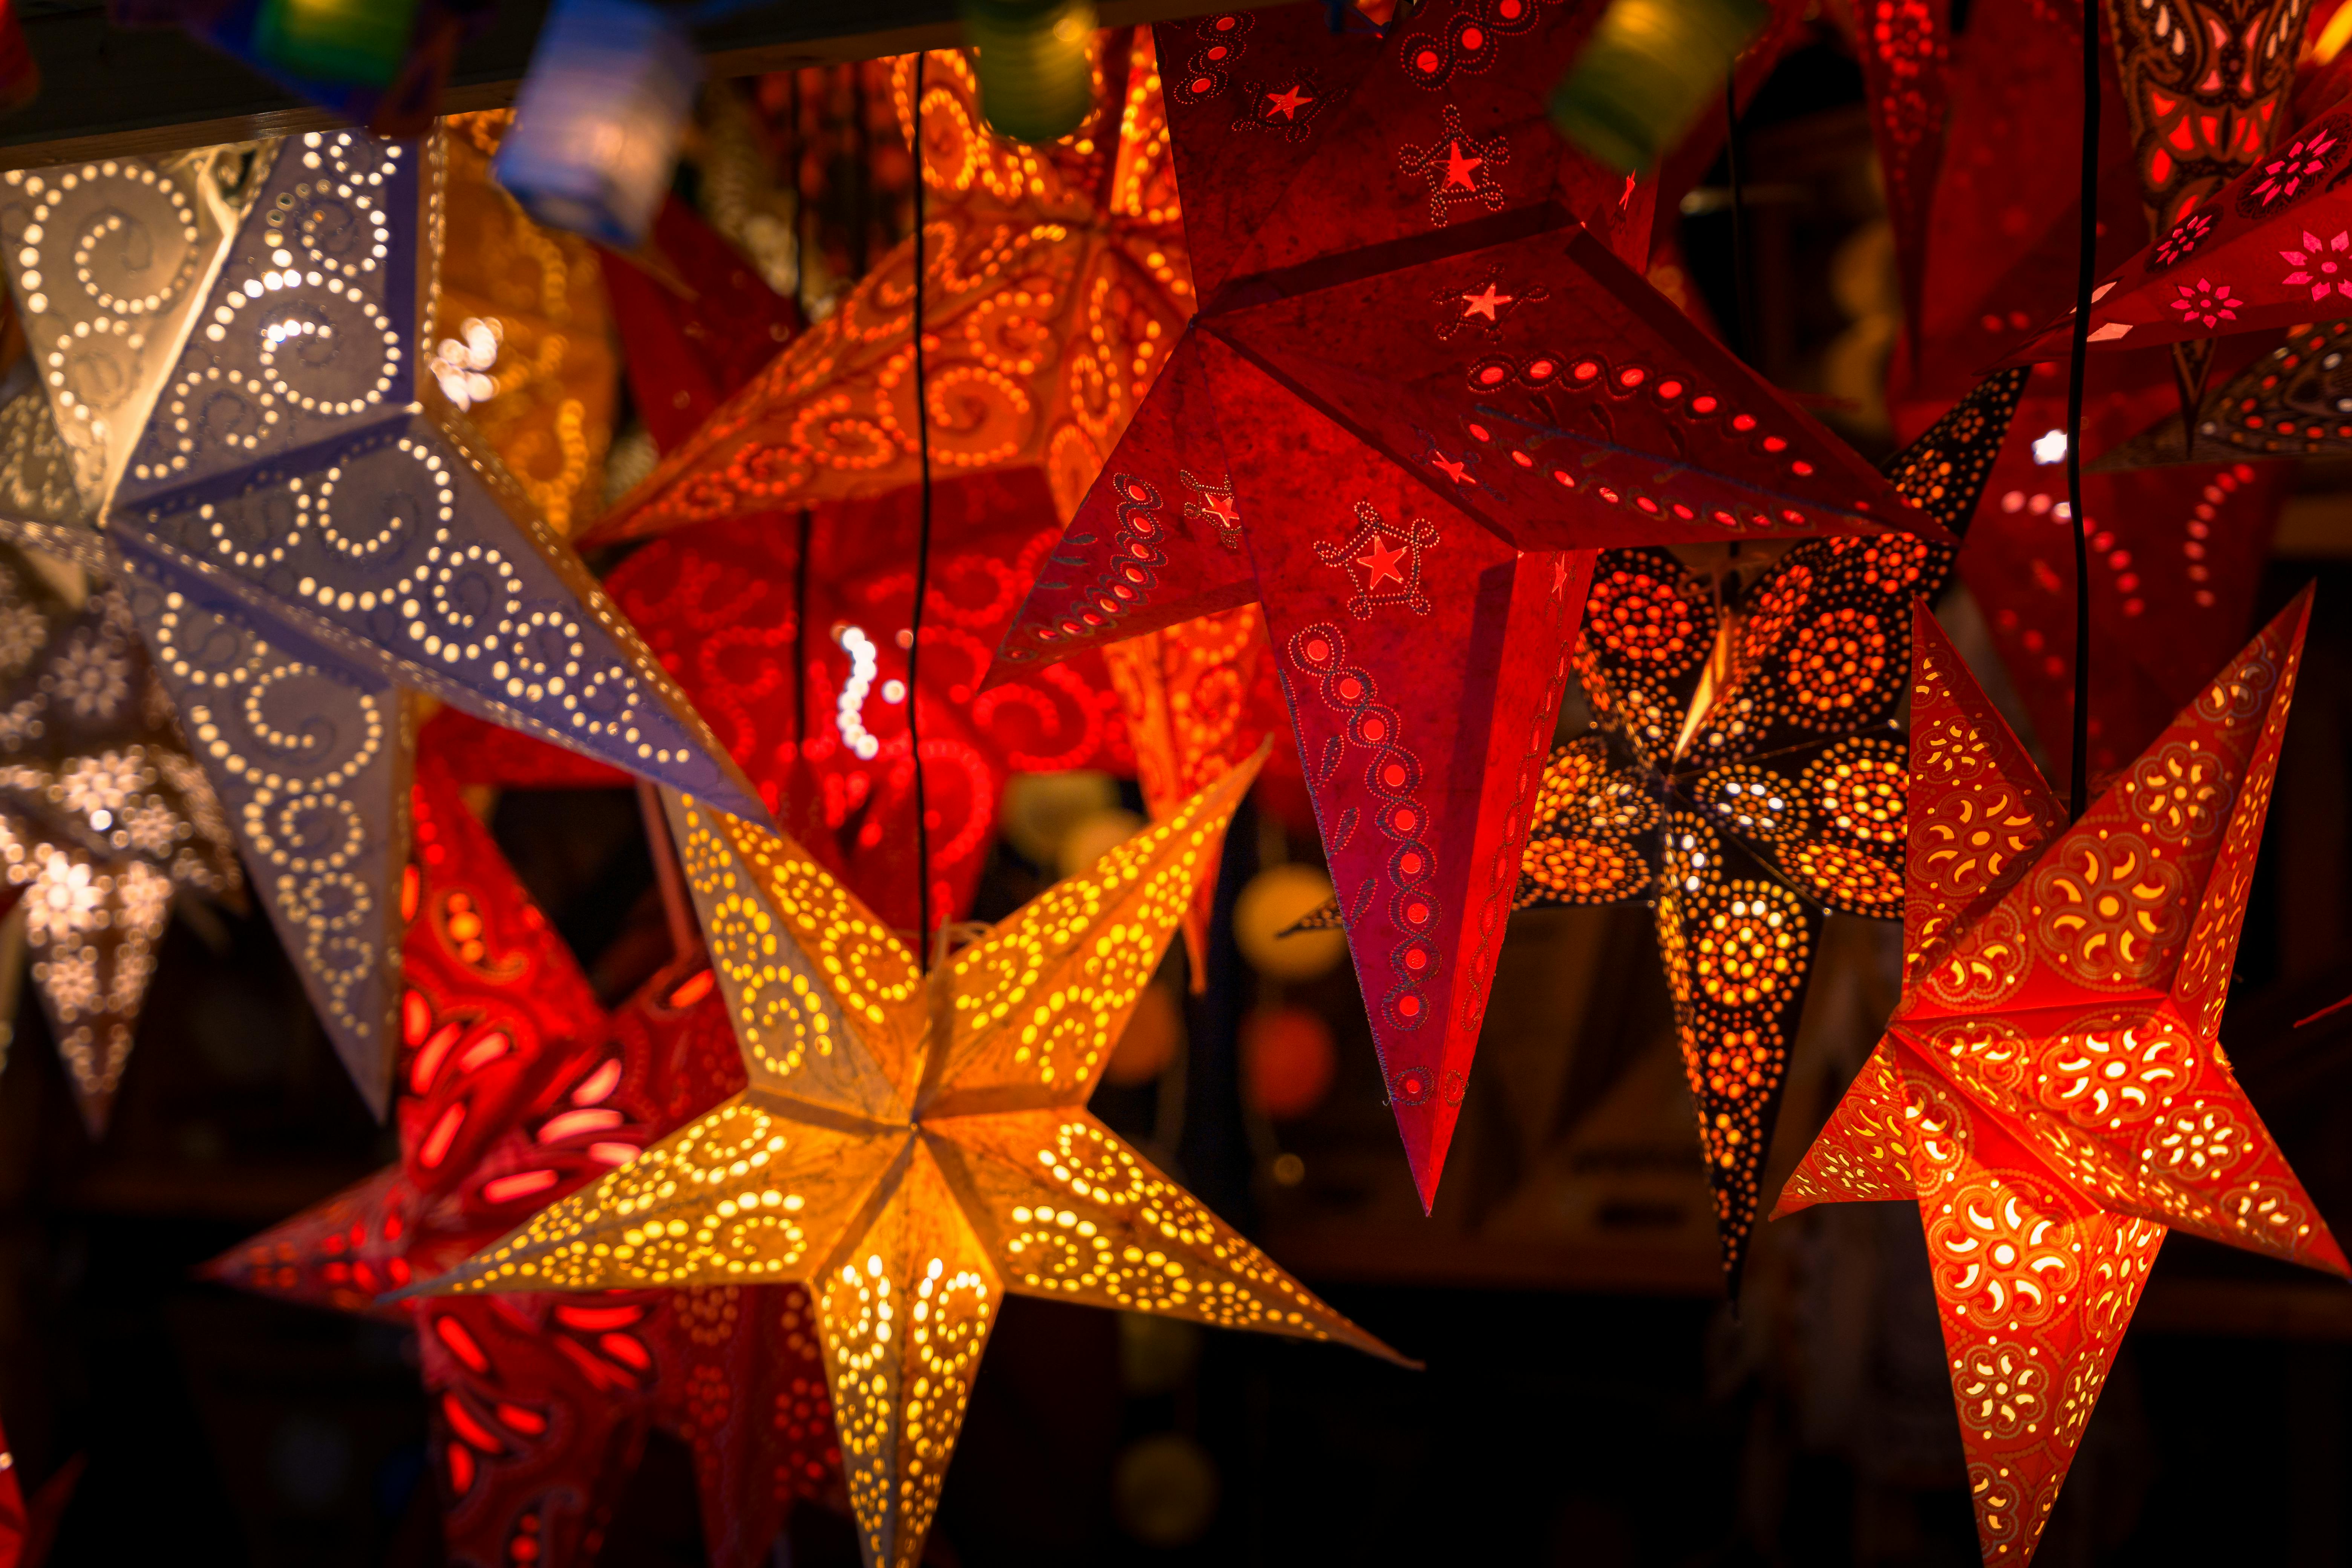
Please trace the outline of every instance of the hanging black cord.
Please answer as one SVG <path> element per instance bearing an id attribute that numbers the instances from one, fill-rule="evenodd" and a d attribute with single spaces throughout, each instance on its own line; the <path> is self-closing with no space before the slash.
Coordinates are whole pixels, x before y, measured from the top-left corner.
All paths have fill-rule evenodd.
<path id="1" fill-rule="evenodd" d="M 932 482 L 929 430 L 924 297 L 926 275 L 926 184 L 923 169 L 923 84 L 925 55 L 917 51 L 913 69 L 913 108 L 911 116 L 914 156 L 913 237 L 914 295 L 912 315 L 919 479 L 919 521 L 913 606 L 909 624 L 907 670 L 908 731 L 912 765 L 919 884 L 918 962 L 928 962 L 931 935 L 928 807 L 919 720 L 920 637 L 929 575 L 932 520 Z"/>
<path id="2" fill-rule="evenodd" d="M 1738 58 L 1736 55 L 1727 72 L 1725 93 L 1727 174 L 1731 220 L 1731 300 L 1733 310 L 1732 336 L 1742 357 L 1753 361 L 1754 347 L 1748 341 L 1748 321 L 1751 314 L 1747 298 L 1748 271 L 1746 258 L 1744 200 L 1738 154 Z"/>
<path id="3" fill-rule="evenodd" d="M 797 535 L 793 664 L 794 673 L 794 765 L 804 763 L 808 756 L 807 691 L 809 681 L 809 598 L 814 568 L 811 559 L 814 513 L 805 507 L 799 513 Z"/>
<path id="4" fill-rule="evenodd" d="M 2089 729 L 2091 637 L 2088 538 L 2089 521 L 2084 511 L 2081 474 L 2081 440 L 2090 315 L 2096 276 L 2098 142 L 2101 89 L 2098 56 L 2097 0 L 2084 0 L 2082 53 L 2084 102 L 2081 145 L 2078 275 L 2068 391 L 2066 437 L 2066 473 L 2075 570 L 2075 635 L 2070 770 L 2070 815 L 2078 821 L 2089 805 L 2087 744 Z"/>

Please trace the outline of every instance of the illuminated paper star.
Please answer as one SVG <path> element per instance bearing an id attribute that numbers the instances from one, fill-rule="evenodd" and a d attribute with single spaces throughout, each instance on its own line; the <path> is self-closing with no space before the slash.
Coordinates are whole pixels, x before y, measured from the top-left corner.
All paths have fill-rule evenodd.
<path id="1" fill-rule="evenodd" d="M 1497 6 L 1458 0 L 1423 7 L 1382 37 L 1330 34 L 1318 7 L 1287 5 L 1159 26 L 1176 171 L 1202 305 L 1046 565 L 990 674 L 992 682 L 1082 650 L 1256 601 L 1264 609 L 1391 1107 L 1422 1198 L 1432 1202 L 1459 1113 L 1596 548 L 1930 527 L 1874 471 L 1701 331 L 1627 263 L 1649 255 L 1649 194 L 1561 142 L 1544 105 L 1584 33 L 1589 6 L 1569 0 Z M 1251 72 L 1283 80 L 1308 61 L 1321 75 L 1322 110 L 1300 138 L 1265 136 L 1234 99 Z M 1247 549 L 1240 552 L 1178 505 L 1184 473 L 1230 485 Z M 1366 508 L 1413 544 L 1402 586 L 1359 533 Z M 1465 303 L 1491 289 L 1514 302 L 1464 331 Z"/>
<path id="2" fill-rule="evenodd" d="M 728 1542 L 727 1566 L 764 1560 L 792 1491 L 824 1490 L 832 1440 L 805 1295 L 797 1286 L 720 1286 L 696 1291 L 382 1300 L 382 1294 L 446 1269 L 554 1199 L 634 1159 L 645 1146 L 743 1085 L 742 1068 L 723 1005 L 698 952 L 658 975 L 608 1016 L 551 923 L 530 900 L 444 768 L 425 757 L 414 795 L 416 856 L 403 884 L 406 927 L 397 1100 L 398 1163 L 237 1247 L 208 1268 L 213 1279 L 283 1300 L 404 1322 L 415 1329 L 451 1562 L 477 1568 L 587 1562 L 654 1425 L 674 1427 L 694 1447 L 709 1541 Z"/>
<path id="3" fill-rule="evenodd" d="M 1082 1109 L 1200 878 L 1206 854 L 1257 770 L 1244 765 L 1079 877 L 1064 881 L 926 975 L 908 952 L 797 846 L 689 800 L 671 799 L 671 819 L 750 1072 L 751 1088 L 425 1289 L 457 1292 L 806 1281 L 814 1295 L 849 1489 L 869 1565 L 917 1562 L 986 1341 L 1004 1291 L 1135 1310 L 1390 1352 L 1314 1297 Z"/>
<path id="4" fill-rule="evenodd" d="M 2313 597 L 2308 588 L 2196 698 L 2074 826 L 1925 609 L 1916 610 L 1903 988 L 1888 1033 L 1785 1188 L 1776 1214 L 1820 1202 L 1916 1199 L 1927 1246 L 1985 1563 L 2029 1561 L 2168 1228 L 2347 1276 L 2346 1258 L 2233 1076 L 2217 1037 Z"/>
<path id="5" fill-rule="evenodd" d="M 441 142 L 384 142 L 341 131 L 149 160 L 114 159 L 5 173 L 0 185 L 26 215 L 26 240 L 5 257 L 25 330 L 77 483 L 79 517 L 58 528 L 62 547 L 90 552 L 118 578 L 195 750 L 235 827 L 253 880 L 360 1090 L 380 1112 L 387 1101 L 398 957 L 393 885 L 404 855 L 404 686 L 620 767 L 759 813 L 758 798 L 594 583 L 439 384 L 426 352 L 443 222 Z"/>

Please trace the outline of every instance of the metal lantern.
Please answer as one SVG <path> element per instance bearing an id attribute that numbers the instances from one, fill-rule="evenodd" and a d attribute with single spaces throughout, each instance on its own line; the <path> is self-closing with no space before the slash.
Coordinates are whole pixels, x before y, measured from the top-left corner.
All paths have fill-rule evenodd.
<path id="1" fill-rule="evenodd" d="M 499 183 L 540 222 L 625 249 L 641 245 L 669 182 L 685 122 L 702 71 L 692 44 L 667 15 L 630 0 L 568 0 L 549 15 L 518 99 L 516 122 L 502 144 L 493 170 Z"/>

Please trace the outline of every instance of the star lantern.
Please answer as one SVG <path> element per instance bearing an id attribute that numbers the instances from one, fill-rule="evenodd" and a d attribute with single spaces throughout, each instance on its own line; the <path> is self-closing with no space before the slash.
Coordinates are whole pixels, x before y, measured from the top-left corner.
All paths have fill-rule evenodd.
<path id="1" fill-rule="evenodd" d="M 227 814 L 267 907 L 361 1090 L 381 1110 L 386 1094 L 397 923 L 392 895 L 405 826 L 404 685 L 630 770 L 709 790 L 751 812 L 758 801 L 580 565 L 426 371 L 418 325 L 434 314 L 441 144 L 377 142 L 353 132 L 315 132 L 272 145 L 7 173 L 0 196 L 28 240 L 6 258 L 28 340 L 77 478 L 83 547 L 118 565 L 133 616 Z"/>
<path id="2" fill-rule="evenodd" d="M 992 137 L 982 121 L 971 64 L 960 52 L 934 51 L 924 58 L 919 162 L 927 189 L 924 318 L 931 466 L 943 476 L 1010 469 L 1039 472 L 1062 518 L 1080 499 L 1162 364 L 1192 303 L 1192 286 L 1170 174 L 1159 79 L 1149 34 L 1114 30 L 1096 39 L 1096 110 L 1075 134 L 1035 149 Z M 876 499 L 920 483 L 913 352 L 913 243 L 890 250 L 824 322 L 800 337 L 684 441 L 588 535 L 594 542 L 642 537 L 703 521 L 766 513 L 789 529 L 789 510 L 824 501 Z M 895 61 L 891 79 L 902 125 L 913 132 L 915 56 Z"/>
<path id="3" fill-rule="evenodd" d="M 444 123 L 446 157 L 438 304 L 426 342 L 428 367 L 449 405 L 467 415 L 551 530 L 567 536 L 601 507 L 619 372 L 599 257 L 587 241 L 534 224 L 490 176 L 490 160 L 512 120 L 509 111 L 450 116 Z"/>
<path id="4" fill-rule="evenodd" d="M 1819 1202 L 1916 1199 L 1925 1234 L 1986 1563 L 2028 1562 L 2167 1230 L 2175 1229 L 2346 1275 L 2344 1256 L 2238 1084 L 2217 1037 L 2310 608 L 2308 589 L 2206 687 L 2074 825 L 1923 608 L 1915 613 L 1910 805 L 1906 843 L 1904 986 L 1886 1035 L 1783 1192 L 1778 1214 Z"/>
<path id="5" fill-rule="evenodd" d="M 1896 254 L 1911 358 L 1917 359 L 1928 251 L 1928 226 L 1949 115 L 1950 19 L 1948 0 L 1852 0 L 1853 47 L 1862 69 Z"/>
<path id="6" fill-rule="evenodd" d="M 652 1424 L 677 1428 L 694 1444 L 715 1568 L 744 1568 L 763 1558 L 791 1490 L 821 1490 L 831 1438 L 803 1293 L 767 1284 L 690 1293 L 381 1301 L 381 1295 L 450 1267 L 551 1200 L 635 1157 L 646 1144 L 743 1084 L 731 1034 L 708 970 L 697 961 L 672 966 L 607 1018 L 573 960 L 460 799 L 455 780 L 428 758 L 415 788 L 416 859 L 403 884 L 407 918 L 396 1123 L 401 1163 L 255 1238 L 213 1265 L 215 1278 L 285 1300 L 414 1322 L 435 1422 L 435 1458 L 449 1499 L 446 1527 L 452 1561 L 488 1568 L 587 1563 Z"/>
<path id="7" fill-rule="evenodd" d="M 2242 641 L 2285 481 L 2276 466 L 2209 460 L 2169 471 L 2103 471 L 2105 455 L 2178 411 L 2179 394 L 2168 348 L 2095 353 L 2088 365 L 2083 428 L 2094 632 L 2090 745 L 2094 778 L 2126 764 Z M 2071 12 L 2052 16 L 2024 0 L 1989 0 L 1970 10 L 1969 47 L 1949 66 L 1952 123 L 1972 128 L 1967 143 L 1955 143 L 1934 189 L 1917 354 L 1899 343 L 1889 398 L 1898 436 L 1924 431 L 1974 384 L 1981 366 L 2012 354 L 2074 291 L 2078 181 L 2074 165 L 2043 155 L 2048 128 L 2080 114 L 2082 51 Z M 2053 766 L 2064 769 L 2073 731 L 2074 550 L 2064 481 L 2065 378 L 2061 365 L 2042 364 L 2029 382 L 1958 566 Z M 2102 114 L 2099 266 L 2125 260 L 2146 225 L 2134 142 L 2123 114 Z M 2211 371 L 2226 379 L 2261 342 L 2222 345 Z M 2105 91 L 2111 103 L 2122 91 L 2111 76 Z"/>
<path id="8" fill-rule="evenodd" d="M 1145 807 L 1154 820 L 1163 820 L 1192 795 L 1249 755 L 1270 735 L 1286 727 L 1267 651 L 1262 616 L 1255 605 L 1245 605 L 1101 647 L 1100 654 L 1123 710 Z M 1209 933 L 1220 858 L 1213 852 L 1181 923 L 1192 992 L 1206 991 Z M 1032 679 L 1063 667 L 1055 664 L 1034 672 Z M 1285 759 L 1295 772 L 1295 753 Z"/>
<path id="9" fill-rule="evenodd" d="M 241 887 L 228 825 L 201 768 L 185 752 L 121 590 L 91 581 L 79 566 L 51 559 L 44 568 L 18 548 L 0 543 L 0 861 L 7 902 L 22 901 L 34 981 L 84 1120 L 93 1136 L 103 1133 L 130 1053 L 173 897 L 179 889 L 232 897 Z"/>
<path id="10" fill-rule="evenodd" d="M 1591 23 L 1592 6 L 1486 0 L 1424 9 L 1385 38 L 1328 35 L 1316 7 L 1289 6 L 1160 26 L 1174 151 L 1202 310 L 1040 577 L 991 678 L 1255 601 L 1264 609 L 1395 1114 L 1424 1202 L 1431 1201 L 1458 1111 L 1597 545 L 1875 530 L 1912 512 L 1879 476 L 1705 335 L 1620 258 L 1648 254 L 1648 192 L 1562 145 L 1545 119 L 1544 96 Z"/>
<path id="11" fill-rule="evenodd" d="M 456 1292 L 657 1288 L 798 1279 L 811 1288 L 865 1561 L 895 1567 L 918 1562 L 988 1333 L 1007 1290 L 1382 1350 L 1144 1161 L 1082 1108 L 1193 891 L 1210 849 L 1256 769 L 1249 763 L 926 973 L 866 908 L 792 842 L 674 796 L 670 818 L 750 1075 L 748 1089 L 425 1289 Z"/>
<path id="12" fill-rule="evenodd" d="M 2339 248 L 2334 237 L 2352 224 L 2352 198 L 2336 180 L 2352 156 L 2352 107 L 2339 104 L 2280 139 L 2274 151 L 2186 211 L 2148 246 L 2106 274 L 2095 296 L 2089 334 L 2094 350 L 2175 342 L 2287 328 L 2352 315 L 2352 239 Z M 2019 353 L 2019 358 L 2063 355 L 2071 323 L 2051 325 Z"/>
<path id="13" fill-rule="evenodd" d="M 1652 906 L 1717 1209 L 1725 1265 L 1735 1292 L 1759 1200 L 1759 1184 L 1826 911 L 1893 919 L 1900 911 L 1906 745 L 1891 721 L 1902 696 L 1911 602 L 1939 592 L 1956 552 L 1910 535 L 1801 542 L 1745 582 L 1735 559 L 1709 577 L 1656 549 L 1606 552 L 1597 572 L 1576 667 L 1598 728 L 1554 752 L 1540 785 L 1514 907 L 1647 900 Z M 2026 375 L 2000 373 L 1889 465 L 1899 488 L 1955 532 L 1967 526 Z"/>

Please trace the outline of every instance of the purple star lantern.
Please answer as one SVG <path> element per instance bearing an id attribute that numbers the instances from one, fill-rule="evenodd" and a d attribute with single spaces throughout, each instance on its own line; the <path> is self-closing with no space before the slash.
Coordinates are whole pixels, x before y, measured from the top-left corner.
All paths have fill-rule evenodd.
<path id="1" fill-rule="evenodd" d="M 433 313 L 440 212 L 438 142 L 384 142 L 345 131 L 146 161 L 110 160 L 0 175 L 0 229 L 32 350 L 100 552 L 122 583 L 190 743 L 223 800 L 250 872 L 348 1067 L 380 1115 L 389 1091 L 410 737 L 400 689 L 408 688 L 761 821 L 760 800 L 622 616 L 422 366 L 421 336 Z"/>

